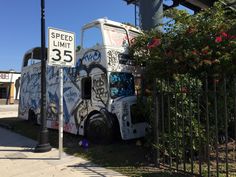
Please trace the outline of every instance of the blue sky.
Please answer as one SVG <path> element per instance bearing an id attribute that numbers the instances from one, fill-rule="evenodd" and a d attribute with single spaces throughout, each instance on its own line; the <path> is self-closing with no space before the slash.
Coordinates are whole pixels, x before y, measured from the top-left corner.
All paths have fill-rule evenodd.
<path id="1" fill-rule="evenodd" d="M 0 21 L 1 25 L 0 32 L 1 36 L 0 45 L 0 71 L 8 71 L 10 68 L 20 72 L 22 63 L 22 58 L 25 52 L 29 49 L 41 45 L 40 30 L 40 0 L 2 0 L 0 7 Z M 123 0 L 73 0 L 62 1 L 54 0 L 45 0 L 46 20 L 46 39 L 47 37 L 47 27 L 53 27 L 74 32 L 76 33 L 77 45 L 79 44 L 80 30 L 83 25 L 98 18 L 105 17 L 112 20 L 122 22 L 128 22 L 134 24 L 134 6 L 132 5 L 127 6 Z"/>
<path id="2" fill-rule="evenodd" d="M 1 36 L 0 45 L 0 71 L 8 71 L 9 69 L 13 69 L 17 71 L 21 71 L 22 59 L 25 52 L 30 48 L 41 45 L 40 30 L 40 0 L 2 0 L 0 7 L 0 21 L 1 25 L 0 32 Z M 108 17 L 109 19 L 121 22 L 125 22 L 134 23 L 134 7 L 131 5 L 127 6 L 125 2 L 121 0 L 98 0 L 69 0 L 65 1 L 51 0 L 45 0 L 46 20 L 46 31 L 48 27 L 53 27 L 75 32 L 77 40 L 77 44 L 79 44 L 79 40 L 80 30 L 83 25 L 96 19 L 103 17 Z"/>

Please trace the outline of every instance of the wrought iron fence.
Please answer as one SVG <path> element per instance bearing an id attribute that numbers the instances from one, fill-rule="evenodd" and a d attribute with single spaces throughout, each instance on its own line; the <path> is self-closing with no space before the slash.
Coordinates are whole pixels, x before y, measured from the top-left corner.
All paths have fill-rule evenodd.
<path id="1" fill-rule="evenodd" d="M 207 76 L 196 78 L 191 77 L 188 75 L 176 75 L 175 77 L 164 79 L 156 79 L 154 90 L 154 122 L 156 153 L 156 164 L 194 175 L 201 176 L 236 176 L 236 116 L 236 76 L 219 77 Z"/>

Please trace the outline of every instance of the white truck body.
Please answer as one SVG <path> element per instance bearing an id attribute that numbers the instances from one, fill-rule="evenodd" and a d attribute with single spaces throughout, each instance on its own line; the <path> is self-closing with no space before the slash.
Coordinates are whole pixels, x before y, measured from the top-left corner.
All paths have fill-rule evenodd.
<path id="1" fill-rule="evenodd" d="M 81 48 L 77 53 L 76 68 L 64 68 L 64 82 L 63 93 L 64 111 L 63 115 L 64 121 L 64 131 L 75 134 L 85 135 L 87 128 L 89 119 L 100 113 L 106 117 L 108 121 L 112 123 L 117 122 L 119 131 L 122 139 L 127 140 L 142 137 L 146 134 L 148 127 L 147 122 L 142 118 L 137 119 L 134 115 L 136 100 L 135 82 L 140 80 L 140 68 L 134 66 L 134 61 L 130 59 L 127 53 L 128 47 L 132 39 L 141 32 L 136 28 L 106 19 L 99 19 L 82 27 L 81 40 Z M 32 111 L 36 117 L 38 124 L 40 117 L 40 101 L 41 97 L 40 90 L 40 62 L 29 64 L 30 60 L 40 58 L 39 55 L 40 48 L 35 48 L 25 53 L 22 69 L 21 86 L 19 108 L 19 117 L 23 119 L 28 119 Z M 57 67 L 47 66 L 46 80 L 47 90 L 47 128 L 58 129 L 59 94 L 59 76 Z M 95 29 L 99 31 L 100 37 L 92 35 L 87 35 L 93 40 L 99 37 L 100 41 L 94 44 L 86 39 L 86 32 Z M 91 45 L 88 49 L 86 45 Z M 109 120 L 111 116 L 113 120 Z"/>

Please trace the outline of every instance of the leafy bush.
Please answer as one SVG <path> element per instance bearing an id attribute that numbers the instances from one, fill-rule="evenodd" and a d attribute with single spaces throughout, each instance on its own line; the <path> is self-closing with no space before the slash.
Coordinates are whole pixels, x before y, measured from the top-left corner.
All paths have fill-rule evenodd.
<path id="1" fill-rule="evenodd" d="M 229 83 L 234 79 L 230 75 L 236 73 L 236 13 L 231 10 L 225 8 L 222 4 L 218 2 L 212 8 L 204 10 L 199 13 L 194 15 L 190 15 L 185 11 L 174 9 L 166 11 L 165 14 L 168 20 L 163 26 L 163 31 L 151 30 L 145 32 L 134 40 L 130 49 L 130 55 L 136 60 L 137 64 L 146 66 L 144 72 L 146 84 L 150 87 L 155 79 L 164 80 L 161 84 L 157 83 L 156 87 L 160 90 L 161 86 L 165 90 L 170 81 L 174 87 L 168 87 L 168 91 L 173 93 L 177 90 L 181 92 L 169 95 L 171 100 L 177 99 L 179 100 L 183 98 L 183 104 L 185 108 L 191 105 L 191 109 L 184 113 L 178 107 L 170 106 L 170 110 L 164 109 L 165 116 L 161 119 L 166 119 L 166 114 L 177 115 L 176 120 L 184 120 L 188 123 L 184 129 L 180 126 L 177 132 L 175 129 L 176 125 L 174 121 L 168 123 L 172 127 L 171 131 L 160 132 L 160 142 L 166 141 L 170 145 L 174 147 L 176 139 L 182 139 L 181 132 L 185 131 L 186 142 L 185 146 L 189 147 L 190 127 L 194 137 L 192 145 L 194 149 L 199 149 L 199 141 L 204 144 L 206 140 L 206 122 L 197 120 L 196 114 L 198 108 L 202 113 L 200 117 L 204 117 L 204 105 L 209 104 L 210 137 L 214 136 L 214 95 L 210 95 L 207 104 L 204 100 L 200 102 L 201 107 L 197 108 L 197 100 L 192 97 L 186 97 L 182 91 L 190 90 L 194 92 L 197 90 L 204 90 L 206 86 L 206 76 L 207 76 L 209 90 L 213 90 L 214 82 L 218 83 L 217 85 L 219 92 L 223 93 L 223 76 L 228 75 Z M 163 154 L 181 155 L 183 149 L 179 148 L 181 152 L 176 152 L 176 148 L 170 148 L 166 153 L 166 143 L 161 143 L 156 146 L 161 150 Z M 232 96 L 227 101 L 231 103 L 228 109 L 229 115 L 233 115 L 234 92 L 232 88 L 228 88 L 228 96 Z M 224 118 L 224 99 L 221 99 L 218 103 L 219 116 Z M 224 129 L 224 124 L 219 119 L 219 130 Z M 183 87 L 180 82 L 190 81 L 187 87 Z M 191 122 L 189 122 L 190 116 L 184 116 L 189 115 L 191 110 L 193 112 Z M 165 99 L 162 105 L 167 105 L 167 99 Z M 209 141 L 214 145 L 214 137 Z M 194 87 L 197 81 L 199 88 Z M 228 119 L 233 122 L 233 116 Z M 150 118 L 153 119 L 153 115 L 149 114 Z M 223 94 L 218 97 L 224 98 Z M 180 141 L 178 145 L 183 146 Z"/>

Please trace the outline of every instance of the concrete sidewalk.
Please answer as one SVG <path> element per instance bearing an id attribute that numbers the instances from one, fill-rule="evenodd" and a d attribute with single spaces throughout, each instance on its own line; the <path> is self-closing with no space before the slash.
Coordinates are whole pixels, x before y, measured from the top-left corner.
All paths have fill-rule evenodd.
<path id="1" fill-rule="evenodd" d="M 18 104 L 13 104 L 15 105 L 0 105 L 0 118 L 15 117 L 19 116 L 18 115 Z"/>
<path id="2" fill-rule="evenodd" d="M 15 133 L 11 131 L 0 127 L 0 176 L 3 177 L 107 177 L 111 177 L 115 176 L 119 177 L 123 176 L 123 175 L 108 169 L 100 167 L 92 163 L 81 158 L 75 157 L 70 155 L 64 154 L 61 160 L 58 159 L 58 150 L 53 148 L 50 152 L 44 153 L 35 153 L 33 152 L 35 145 L 36 147 L 37 142 L 33 140 L 20 135 Z M 8 115 L 6 110 L 6 114 L 8 117 L 13 113 L 10 110 Z M 3 118 L 2 112 L 0 112 L 0 117 Z"/>

